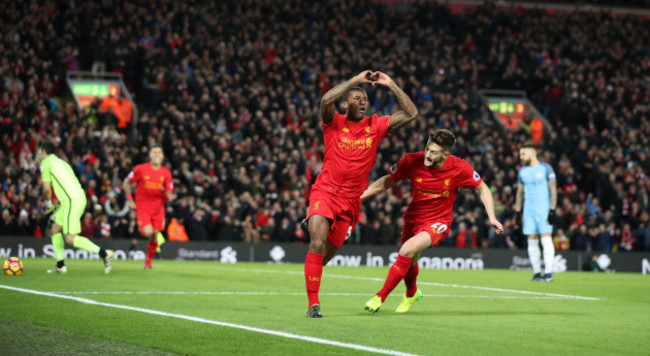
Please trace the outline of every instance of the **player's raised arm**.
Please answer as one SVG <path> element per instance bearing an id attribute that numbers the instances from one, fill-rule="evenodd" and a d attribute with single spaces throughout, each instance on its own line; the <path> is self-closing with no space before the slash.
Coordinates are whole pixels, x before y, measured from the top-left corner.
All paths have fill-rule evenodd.
<path id="1" fill-rule="evenodd" d="M 481 182 L 476 189 L 485 208 L 487 214 L 489 218 L 491 224 L 496 230 L 497 234 L 502 234 L 504 231 L 502 224 L 498 221 L 495 215 L 494 208 L 494 200 L 492 194 L 487 186 L 484 182 Z"/>
<path id="2" fill-rule="evenodd" d="M 331 89 L 322 97 L 320 107 L 321 118 L 324 124 L 328 125 L 333 121 L 335 114 L 335 105 L 337 101 L 354 87 L 363 84 L 367 84 L 373 82 L 373 71 L 367 70 L 362 72 L 350 79 L 337 85 Z"/>
<path id="3" fill-rule="evenodd" d="M 362 202 L 393 187 L 396 183 L 391 179 L 389 175 L 385 175 L 374 182 L 370 185 L 368 187 L 364 192 L 360 198 Z"/>
<path id="4" fill-rule="evenodd" d="M 373 77 L 377 80 L 372 84 L 380 84 L 392 91 L 401 109 L 393 114 L 390 118 L 388 131 L 391 132 L 405 125 L 415 119 L 418 115 L 418 111 L 415 105 L 409 97 L 387 74 L 380 72 L 374 72 Z"/>

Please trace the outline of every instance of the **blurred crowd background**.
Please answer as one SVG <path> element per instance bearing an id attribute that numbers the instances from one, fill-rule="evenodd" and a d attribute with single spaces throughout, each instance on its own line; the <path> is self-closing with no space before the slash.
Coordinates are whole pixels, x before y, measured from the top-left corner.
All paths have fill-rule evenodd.
<path id="1" fill-rule="evenodd" d="M 414 99 L 420 113 L 416 121 L 382 141 L 371 181 L 381 176 L 405 153 L 423 150 L 429 129 L 449 128 L 459 136 L 453 153 L 471 163 L 494 193 L 497 214 L 507 233 L 498 237 L 489 226 L 477 193 L 463 190 L 456 201 L 453 230 L 443 245 L 465 248 L 524 248 L 526 243 L 512 211 L 516 191 L 519 147 L 531 137 L 526 125 L 507 132 L 495 121 L 477 89 L 522 89 L 554 127 L 539 144 L 539 157 L 553 166 L 558 180 L 558 205 L 554 236 L 557 249 L 608 251 L 650 250 L 650 20 L 641 17 L 579 12 L 549 14 L 539 10 L 503 9 L 488 5 L 464 9 L 454 15 L 448 6 L 429 1 L 402 2 L 399 7 L 379 1 L 284 1 L 258 0 L 224 1 L 115 1 L 85 2 L 61 1 L 14 1 L 1 3 L 0 79 L 0 235 L 45 236 L 46 224 L 42 217 L 40 177 L 34 158 L 38 141 L 49 138 L 59 146 L 58 154 L 72 165 L 88 195 L 87 211 L 82 220 L 83 235 L 98 238 L 137 238 L 134 215 L 126 206 L 121 184 L 134 165 L 146 161 L 149 145 L 161 142 L 180 197 L 165 208 L 174 236 L 186 234 L 189 240 L 309 242 L 298 226 L 305 215 L 310 186 L 320 172 L 324 150 L 318 110 L 321 96 L 338 83 L 366 69 L 384 71 Z M 96 101 L 86 110 L 77 110 L 64 81 L 66 72 L 81 69 L 121 73 L 140 110 L 134 141 L 112 112 Z M 412 194 L 407 182 L 365 204 L 359 223 L 348 244 L 398 244 L 403 222 L 401 216 Z M 368 88 L 371 114 L 390 115 L 396 108 L 395 99 L 385 88 Z"/>

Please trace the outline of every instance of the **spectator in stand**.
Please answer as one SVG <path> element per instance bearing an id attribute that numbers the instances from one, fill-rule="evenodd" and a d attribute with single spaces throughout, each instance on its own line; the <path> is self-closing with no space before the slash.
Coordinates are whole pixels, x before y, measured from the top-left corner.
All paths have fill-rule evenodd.
<path id="1" fill-rule="evenodd" d="M 86 236 L 90 238 L 92 238 L 96 236 L 98 232 L 98 228 L 96 223 L 91 212 L 85 212 L 83 217 L 81 221 L 81 234 L 82 236 Z"/>
<path id="2" fill-rule="evenodd" d="M 111 225 L 109 222 L 108 216 L 105 214 L 101 214 L 99 218 L 98 227 L 99 232 L 98 233 L 99 237 L 103 239 L 108 239 L 112 237 Z"/>
<path id="3" fill-rule="evenodd" d="M 570 244 L 573 250 L 584 251 L 588 249 L 589 245 L 589 238 L 587 226 L 585 224 L 581 224 L 578 229 L 575 230 L 572 238 Z"/>
<path id="4" fill-rule="evenodd" d="M 570 249 L 570 242 L 569 238 L 565 234 L 563 229 L 557 229 L 556 235 L 555 236 L 553 240 L 554 240 L 554 244 L 556 251 L 566 251 Z"/>
<path id="5" fill-rule="evenodd" d="M 634 240 L 633 235 L 631 231 L 631 227 L 629 223 L 625 223 L 622 230 L 621 237 L 621 245 L 620 243 L 621 250 L 625 251 L 629 251 L 633 250 L 634 246 Z"/>
<path id="6" fill-rule="evenodd" d="M 607 229 L 605 223 L 600 223 L 598 227 L 598 233 L 595 240 L 595 244 L 594 251 L 601 251 L 606 252 L 611 251 L 613 237 Z"/>
<path id="7" fill-rule="evenodd" d="M 16 224 L 12 215 L 10 211 L 6 209 L 2 210 L 2 214 L 0 222 L 0 231 L 1 231 L 6 235 L 14 235 L 16 234 L 18 230 Z"/>
<path id="8" fill-rule="evenodd" d="M 646 212 L 641 214 L 639 224 L 637 230 L 637 241 L 640 247 L 639 250 L 650 251 L 650 214 Z"/>

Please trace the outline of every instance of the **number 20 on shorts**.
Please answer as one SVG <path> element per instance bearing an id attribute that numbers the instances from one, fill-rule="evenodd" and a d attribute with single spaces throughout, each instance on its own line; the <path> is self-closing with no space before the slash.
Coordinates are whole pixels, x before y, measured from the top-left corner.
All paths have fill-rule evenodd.
<path id="1" fill-rule="evenodd" d="M 448 229 L 447 225 L 444 224 L 440 222 L 438 222 L 431 225 L 431 227 L 434 231 L 435 230 L 437 234 L 440 234 L 444 232 Z"/>

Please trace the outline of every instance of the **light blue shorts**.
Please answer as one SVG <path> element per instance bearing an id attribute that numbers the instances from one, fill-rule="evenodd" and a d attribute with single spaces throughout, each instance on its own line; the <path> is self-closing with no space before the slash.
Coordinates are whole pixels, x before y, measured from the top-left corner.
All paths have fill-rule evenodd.
<path id="1" fill-rule="evenodd" d="M 542 212 L 524 213 L 523 218 L 523 235 L 530 235 L 551 234 L 553 229 L 552 225 L 548 223 L 548 211 L 546 212 Z"/>

